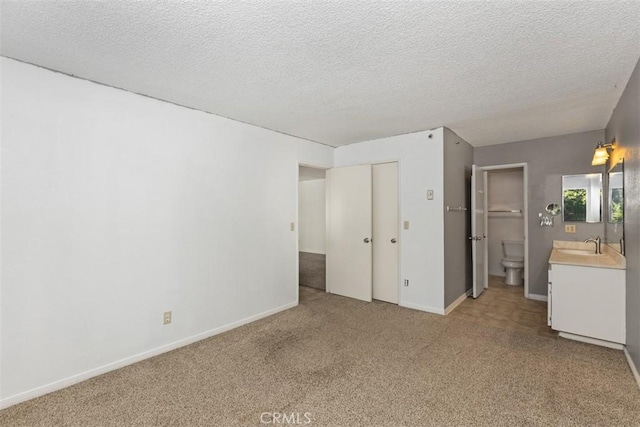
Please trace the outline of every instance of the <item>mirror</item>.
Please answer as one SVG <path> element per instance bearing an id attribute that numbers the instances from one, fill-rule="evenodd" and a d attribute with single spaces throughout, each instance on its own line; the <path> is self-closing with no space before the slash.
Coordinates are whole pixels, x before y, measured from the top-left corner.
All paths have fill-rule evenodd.
<path id="1" fill-rule="evenodd" d="M 602 173 L 595 174 L 569 175 L 562 176 L 562 202 L 563 220 L 566 222 L 580 222 L 595 223 L 602 222 Z"/>
<path id="2" fill-rule="evenodd" d="M 607 215 L 605 235 L 605 243 L 620 244 L 620 240 L 624 234 L 624 164 L 623 159 L 620 159 L 617 164 L 612 167 L 608 173 L 606 186 L 607 190 L 606 194 L 607 198 Z"/>
<path id="3" fill-rule="evenodd" d="M 550 215 L 555 216 L 559 214 L 561 210 L 561 208 L 558 204 L 554 203 L 551 203 L 547 205 L 545 209 L 546 213 Z"/>
<path id="4" fill-rule="evenodd" d="M 622 224 L 624 217 L 623 176 L 622 165 L 623 164 L 619 163 L 608 174 L 608 222 L 611 224 Z M 616 171 L 617 168 L 620 171 Z"/>

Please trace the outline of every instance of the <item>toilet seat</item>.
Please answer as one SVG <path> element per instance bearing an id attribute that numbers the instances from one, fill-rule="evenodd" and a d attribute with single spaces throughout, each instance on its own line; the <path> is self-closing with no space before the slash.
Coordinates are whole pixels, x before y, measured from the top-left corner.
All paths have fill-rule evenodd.
<path id="1" fill-rule="evenodd" d="M 524 266 L 524 261 L 522 260 L 506 258 L 502 260 L 502 265 L 507 268 L 523 268 Z"/>
<path id="2" fill-rule="evenodd" d="M 503 266 L 506 263 L 511 263 L 516 264 L 520 263 L 520 264 L 524 265 L 524 258 L 520 257 L 506 257 L 502 259 Z"/>

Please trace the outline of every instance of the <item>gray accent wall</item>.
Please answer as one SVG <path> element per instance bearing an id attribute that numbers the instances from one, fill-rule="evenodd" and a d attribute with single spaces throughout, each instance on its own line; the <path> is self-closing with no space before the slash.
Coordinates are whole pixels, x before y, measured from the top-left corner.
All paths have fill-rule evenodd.
<path id="1" fill-rule="evenodd" d="M 553 240 L 581 241 L 591 236 L 599 235 L 604 238 L 604 223 L 591 224 L 583 223 L 575 223 L 577 229 L 575 234 L 564 233 L 564 226 L 561 215 L 555 216 L 555 227 L 540 227 L 538 215 L 550 203 L 561 203 L 562 175 L 605 172 L 605 166 L 594 167 L 590 165 L 597 141 L 604 141 L 605 135 L 604 130 L 594 131 L 474 148 L 474 163 L 479 166 L 488 166 L 518 163 L 527 163 L 528 175 L 528 216 L 527 220 L 529 229 L 529 271 L 524 273 L 528 276 L 530 294 L 547 295 L 548 269 L 548 260 L 552 247 Z"/>
<path id="2" fill-rule="evenodd" d="M 470 234 L 470 177 L 473 158 L 473 147 L 448 128 L 444 128 L 444 184 L 444 242 L 445 262 L 444 277 L 445 287 L 444 292 L 445 308 L 466 292 L 471 286 L 471 247 L 468 238 Z M 467 207 L 467 212 L 446 212 L 446 206 L 460 207 Z"/>
<path id="3" fill-rule="evenodd" d="M 625 205 L 624 230 L 626 245 L 626 260 L 627 264 L 626 277 L 626 347 L 637 368 L 640 369 L 640 104 L 640 61 L 638 62 L 606 128 L 606 137 L 608 143 L 615 137 L 618 145 L 611 155 L 612 161 L 617 161 L 618 157 L 624 157 L 624 201 Z"/>

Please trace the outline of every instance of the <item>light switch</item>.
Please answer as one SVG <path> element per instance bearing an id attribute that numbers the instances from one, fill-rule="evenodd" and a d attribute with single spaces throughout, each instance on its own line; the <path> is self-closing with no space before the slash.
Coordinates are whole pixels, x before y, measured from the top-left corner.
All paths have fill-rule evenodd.
<path id="1" fill-rule="evenodd" d="M 432 190 L 427 190 L 427 199 L 429 200 L 433 200 L 434 196 L 434 191 Z"/>
<path id="2" fill-rule="evenodd" d="M 409 230 L 409 221 L 404 221 L 404 222 L 403 226 L 404 230 Z"/>
<path id="3" fill-rule="evenodd" d="M 296 223 L 292 222 L 290 224 L 290 229 L 291 231 L 295 231 L 295 224 Z"/>

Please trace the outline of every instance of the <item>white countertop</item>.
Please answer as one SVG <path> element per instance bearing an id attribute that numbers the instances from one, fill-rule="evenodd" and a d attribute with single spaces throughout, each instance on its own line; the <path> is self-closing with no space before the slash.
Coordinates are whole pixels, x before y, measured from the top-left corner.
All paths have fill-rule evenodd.
<path id="1" fill-rule="evenodd" d="M 549 260 L 549 264 L 560 264 L 600 268 L 621 269 L 626 269 L 626 259 L 621 254 L 611 247 L 605 244 L 601 244 L 601 255 L 586 256 L 577 254 L 562 253 L 561 249 L 566 249 L 583 250 L 590 253 L 595 251 L 595 243 L 589 243 L 570 241 L 554 241 Z"/>

